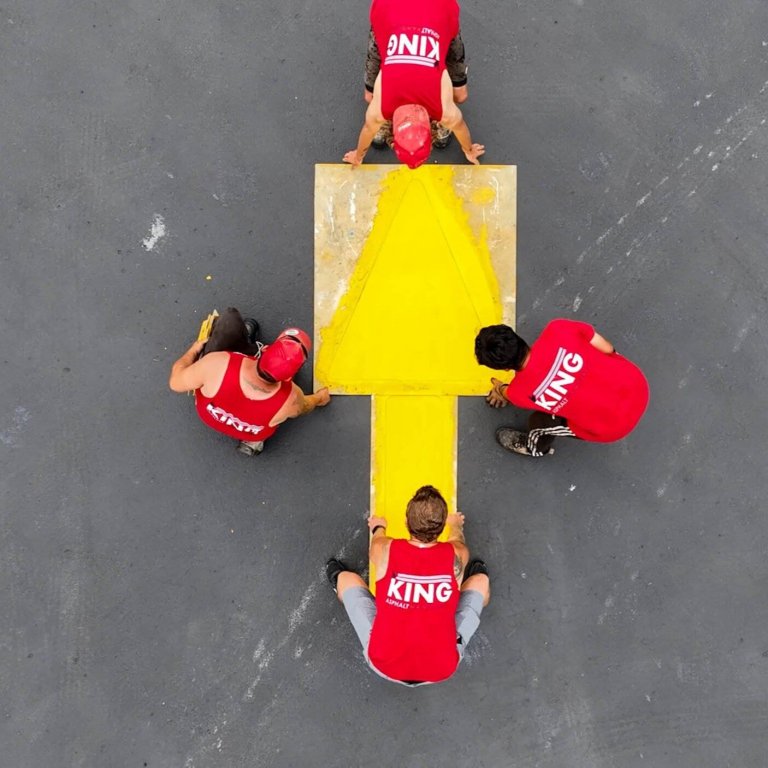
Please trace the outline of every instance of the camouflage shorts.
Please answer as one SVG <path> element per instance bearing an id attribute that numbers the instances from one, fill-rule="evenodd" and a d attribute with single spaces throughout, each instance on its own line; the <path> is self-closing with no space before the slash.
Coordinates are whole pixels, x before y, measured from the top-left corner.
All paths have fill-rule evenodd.
<path id="1" fill-rule="evenodd" d="M 460 33 L 451 41 L 446 58 L 446 67 L 453 86 L 457 88 L 467 84 L 467 67 L 465 61 L 465 49 Z M 372 30 L 369 33 L 364 78 L 365 87 L 369 92 L 373 91 L 375 80 L 379 72 L 381 64 L 381 57 Z"/>

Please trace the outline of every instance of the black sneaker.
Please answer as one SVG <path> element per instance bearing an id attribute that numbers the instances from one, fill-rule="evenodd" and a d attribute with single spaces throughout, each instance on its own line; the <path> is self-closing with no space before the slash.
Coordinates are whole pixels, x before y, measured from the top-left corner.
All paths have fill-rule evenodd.
<path id="1" fill-rule="evenodd" d="M 335 558 L 330 558 L 326 564 L 326 576 L 334 591 L 338 595 L 337 588 L 338 577 L 342 572 L 350 570 L 343 562 Z"/>
<path id="2" fill-rule="evenodd" d="M 496 430 L 496 439 L 499 444 L 507 450 L 521 455 L 530 456 L 534 456 L 528 446 L 528 433 L 523 431 L 513 429 L 509 427 L 501 427 Z M 551 455 L 555 453 L 554 448 L 550 448 L 545 455 Z"/>
<path id="3" fill-rule="evenodd" d="M 257 456 L 264 450 L 264 441 L 239 441 L 236 447 L 237 451 L 242 454 L 248 456 Z"/>
<path id="4" fill-rule="evenodd" d="M 474 558 L 467 564 L 464 575 L 464 580 L 468 579 L 471 576 L 478 574 L 484 574 L 489 577 L 489 572 L 486 563 L 480 559 Z"/>
<path id="5" fill-rule="evenodd" d="M 246 327 L 247 336 L 249 343 L 254 344 L 260 340 L 260 327 L 258 322 L 253 318 L 247 317 L 243 319 Z"/>

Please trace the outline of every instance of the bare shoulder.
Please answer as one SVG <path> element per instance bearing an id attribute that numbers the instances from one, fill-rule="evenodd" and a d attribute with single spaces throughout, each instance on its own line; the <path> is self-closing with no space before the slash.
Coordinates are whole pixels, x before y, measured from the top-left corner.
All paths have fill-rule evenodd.
<path id="1" fill-rule="evenodd" d="M 369 552 L 369 558 L 375 567 L 377 572 L 383 575 L 386 571 L 388 562 L 392 539 L 385 536 L 380 536 L 372 539 Z"/>

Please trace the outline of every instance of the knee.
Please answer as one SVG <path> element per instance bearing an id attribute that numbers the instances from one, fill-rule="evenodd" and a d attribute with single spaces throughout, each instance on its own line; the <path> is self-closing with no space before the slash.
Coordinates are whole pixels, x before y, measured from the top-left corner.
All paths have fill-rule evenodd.
<path id="1" fill-rule="evenodd" d="M 468 97 L 468 89 L 466 85 L 462 86 L 453 88 L 453 95 L 454 103 L 461 104 L 467 101 Z"/>
<path id="2" fill-rule="evenodd" d="M 490 581 L 488 575 L 484 574 L 474 574 L 464 581 L 461 587 L 462 591 L 471 589 L 480 593 L 483 597 L 483 605 L 485 606 L 489 603 L 490 597 Z"/>
<path id="3" fill-rule="evenodd" d="M 360 587 L 367 588 L 367 586 L 359 575 L 351 571 L 343 571 L 338 575 L 337 586 L 337 594 L 340 601 L 342 600 L 343 594 L 347 589 L 360 586 Z"/>

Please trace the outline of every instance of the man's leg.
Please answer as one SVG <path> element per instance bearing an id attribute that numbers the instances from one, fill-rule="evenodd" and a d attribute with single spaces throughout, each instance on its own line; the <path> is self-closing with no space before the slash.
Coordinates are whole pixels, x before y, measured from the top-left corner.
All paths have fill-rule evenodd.
<path id="1" fill-rule="evenodd" d="M 528 423 L 527 447 L 532 456 L 543 456 L 549 454 L 556 436 L 571 437 L 576 437 L 568 427 L 566 419 L 541 412 L 536 411 L 531 413 Z"/>
<path id="2" fill-rule="evenodd" d="M 467 567 L 468 576 L 462 583 L 460 596 L 456 614 L 457 648 L 460 658 L 463 658 L 467 644 L 478 628 L 480 623 L 480 618 L 483 608 L 488 605 L 490 598 L 490 581 L 485 564 L 478 560 L 472 560 Z"/>
<path id="3" fill-rule="evenodd" d="M 460 104 L 467 100 L 467 74 L 468 70 L 465 60 L 465 49 L 460 30 L 458 35 L 451 41 L 446 58 L 446 67 L 454 89 L 454 99 L 455 103 Z"/>
<path id="4" fill-rule="evenodd" d="M 239 352 L 243 354 L 253 355 L 257 353 L 260 347 L 258 343 L 249 340 L 249 333 L 253 330 L 249 328 L 241 314 L 237 309 L 229 306 L 219 317 L 215 319 L 212 330 L 201 356 L 210 352 L 221 351 Z M 258 323 L 254 331 L 258 334 Z"/>
<path id="5" fill-rule="evenodd" d="M 381 65 L 381 57 L 372 29 L 369 32 L 365 64 L 364 73 L 365 97 L 367 103 L 371 101 L 377 76 L 378 76 Z M 372 140 L 372 145 L 378 149 L 391 148 L 393 143 L 392 129 L 392 125 L 391 121 L 385 121 L 374 136 Z"/>
<path id="6" fill-rule="evenodd" d="M 367 651 L 376 610 L 375 600 L 364 581 L 358 574 L 346 569 L 346 565 L 339 560 L 332 558 L 326 564 L 326 575 L 339 600 L 343 604 L 362 646 L 364 655 L 367 660 Z"/>
<path id="7" fill-rule="evenodd" d="M 506 449 L 512 452 L 527 456 L 538 457 L 545 456 L 554 452 L 552 445 L 556 436 L 575 437 L 564 418 L 536 411 L 531 413 L 527 432 L 504 426 L 499 428 L 496 432 L 497 442 Z"/>
<path id="8" fill-rule="evenodd" d="M 381 58 L 375 38 L 371 28 L 369 32 L 364 72 L 364 81 L 365 89 L 369 94 L 373 94 L 375 82 L 381 67 Z"/>
<path id="9" fill-rule="evenodd" d="M 465 61 L 465 50 L 463 41 L 460 32 L 451 42 L 446 57 L 446 68 L 453 87 L 453 99 L 456 104 L 462 104 L 468 98 L 467 83 L 467 67 Z M 452 134 L 451 130 L 436 121 L 431 122 L 433 148 L 442 149 L 449 145 Z"/>

